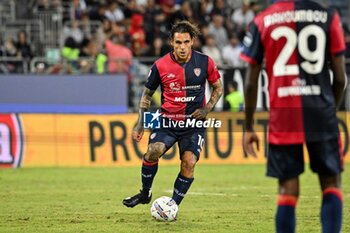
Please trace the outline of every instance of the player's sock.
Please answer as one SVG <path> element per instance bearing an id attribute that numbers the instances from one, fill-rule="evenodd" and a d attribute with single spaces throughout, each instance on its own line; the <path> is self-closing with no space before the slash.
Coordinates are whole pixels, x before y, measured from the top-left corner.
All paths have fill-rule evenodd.
<path id="1" fill-rule="evenodd" d="M 179 173 L 176 180 L 174 184 L 174 189 L 172 199 L 174 199 L 178 206 L 180 204 L 183 199 L 185 195 L 189 189 L 194 179 L 195 178 L 188 178 L 183 176 Z"/>
<path id="2" fill-rule="evenodd" d="M 142 176 L 142 192 L 148 194 L 152 186 L 153 181 L 158 169 L 158 161 L 154 162 L 149 162 L 144 158 L 143 160 L 141 176 Z"/>
<path id="3" fill-rule="evenodd" d="M 295 231 L 296 222 L 295 209 L 297 202 L 297 197 L 296 197 L 292 195 L 279 195 L 278 198 L 278 206 L 276 215 L 275 219 L 276 225 L 276 232 L 279 233 L 294 233 Z"/>
<path id="4" fill-rule="evenodd" d="M 321 210 L 321 214 L 322 232 L 325 233 L 332 233 L 336 232 L 338 233 L 341 231 L 342 217 L 342 193 L 340 189 L 336 188 L 328 188 L 323 191 L 323 197 Z"/>

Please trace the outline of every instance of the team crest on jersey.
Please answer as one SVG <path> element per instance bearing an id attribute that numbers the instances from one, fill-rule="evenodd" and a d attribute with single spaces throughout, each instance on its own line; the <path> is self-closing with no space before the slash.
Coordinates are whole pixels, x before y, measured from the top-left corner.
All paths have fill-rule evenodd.
<path id="1" fill-rule="evenodd" d="M 194 72 L 197 77 L 199 77 L 201 73 L 201 68 L 196 68 L 195 67 Z"/>
<path id="2" fill-rule="evenodd" d="M 23 132 L 20 121 L 19 116 L 15 114 L 0 114 L 0 167 L 20 167 L 22 162 L 23 152 Z"/>

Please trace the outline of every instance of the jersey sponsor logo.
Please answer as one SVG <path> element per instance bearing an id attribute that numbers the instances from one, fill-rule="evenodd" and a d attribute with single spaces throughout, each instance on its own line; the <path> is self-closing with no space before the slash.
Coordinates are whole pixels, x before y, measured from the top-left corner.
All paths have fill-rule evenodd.
<path id="1" fill-rule="evenodd" d="M 180 89 L 184 90 L 194 90 L 202 88 L 201 87 L 201 85 L 192 85 L 188 86 L 185 86 Z"/>
<path id="2" fill-rule="evenodd" d="M 171 82 L 169 85 L 169 86 L 172 92 L 173 91 L 181 91 L 180 84 L 181 83 L 175 82 Z"/>
<path id="3" fill-rule="evenodd" d="M 196 68 L 195 67 L 194 72 L 197 77 L 199 77 L 201 73 L 201 68 Z"/>
<path id="4" fill-rule="evenodd" d="M 175 78 L 176 77 L 175 74 L 171 73 L 167 75 L 166 78 Z"/>
<path id="5" fill-rule="evenodd" d="M 174 101 L 177 102 L 190 102 L 194 101 L 196 97 L 195 96 L 192 96 L 188 97 L 175 97 Z"/>
<path id="6" fill-rule="evenodd" d="M 20 121 L 19 117 L 15 114 L 1 114 L 0 117 L 0 167 L 20 167 L 22 162 L 23 152 L 23 132 Z"/>

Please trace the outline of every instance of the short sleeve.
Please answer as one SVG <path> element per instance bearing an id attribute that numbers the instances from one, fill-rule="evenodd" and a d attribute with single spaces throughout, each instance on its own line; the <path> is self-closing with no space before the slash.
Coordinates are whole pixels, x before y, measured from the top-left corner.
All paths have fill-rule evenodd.
<path id="1" fill-rule="evenodd" d="M 329 41 L 330 39 L 330 51 L 332 56 L 339 55 L 337 54 L 342 54 L 345 50 L 346 46 L 345 43 L 344 38 L 341 21 L 340 22 L 339 14 L 335 11 L 333 15 L 332 20 L 330 26 Z"/>
<path id="2" fill-rule="evenodd" d="M 207 78 L 209 83 L 212 84 L 216 82 L 216 81 L 220 79 L 220 74 L 217 68 L 217 67 L 214 62 L 209 56 L 208 59 L 208 76 Z"/>
<path id="3" fill-rule="evenodd" d="M 255 22 L 254 21 L 249 25 L 249 29 L 245 36 L 243 40 L 243 49 L 240 56 L 243 60 L 251 64 L 260 64 L 262 63 L 264 51 L 259 30 Z"/>
<path id="4" fill-rule="evenodd" d="M 145 85 L 145 87 L 151 90 L 156 90 L 160 84 L 161 83 L 161 79 L 156 65 L 157 64 L 153 64 L 149 72 Z"/>

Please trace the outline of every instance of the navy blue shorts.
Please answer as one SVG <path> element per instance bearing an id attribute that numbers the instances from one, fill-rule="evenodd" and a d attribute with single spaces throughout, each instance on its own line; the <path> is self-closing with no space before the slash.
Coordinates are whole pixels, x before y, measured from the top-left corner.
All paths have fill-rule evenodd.
<path id="1" fill-rule="evenodd" d="M 163 142 L 166 146 L 166 151 L 172 147 L 177 141 L 180 153 L 180 159 L 182 159 L 182 156 L 185 151 L 190 151 L 196 155 L 198 161 L 199 160 L 200 154 L 204 144 L 205 132 L 205 128 L 184 128 L 180 129 L 168 128 L 161 128 L 157 129 L 153 129 L 149 137 L 149 144 L 157 142 Z"/>
<path id="2" fill-rule="evenodd" d="M 267 172 L 267 176 L 275 177 L 281 180 L 293 178 L 297 177 L 304 172 L 304 167 L 303 144 L 287 145 L 279 145 L 269 144 L 268 153 Z M 306 144 L 309 156 L 311 170 L 316 173 L 323 176 L 335 176 L 343 171 L 343 156 L 338 138 L 323 142 L 312 142 Z"/>

